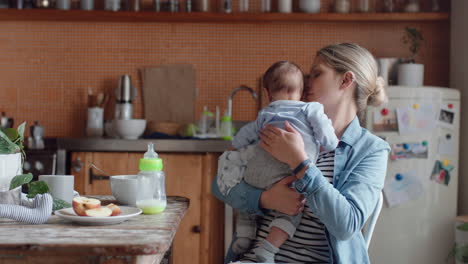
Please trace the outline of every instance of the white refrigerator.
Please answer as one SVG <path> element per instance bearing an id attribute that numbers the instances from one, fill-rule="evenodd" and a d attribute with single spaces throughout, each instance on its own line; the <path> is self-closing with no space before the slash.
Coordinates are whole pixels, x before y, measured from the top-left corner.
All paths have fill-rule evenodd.
<path id="1" fill-rule="evenodd" d="M 384 264 L 407 263 L 416 264 L 445 263 L 454 243 L 454 220 L 457 214 L 458 172 L 458 165 L 460 114 L 460 94 L 458 90 L 438 87 L 406 87 L 390 86 L 387 90 L 389 98 L 388 103 L 380 107 L 369 107 L 366 113 L 366 127 L 375 134 L 383 138 L 390 144 L 392 151 L 389 158 L 384 190 L 385 201 L 370 244 L 369 251 L 371 263 Z M 454 263 L 452 258 L 448 263 Z"/>

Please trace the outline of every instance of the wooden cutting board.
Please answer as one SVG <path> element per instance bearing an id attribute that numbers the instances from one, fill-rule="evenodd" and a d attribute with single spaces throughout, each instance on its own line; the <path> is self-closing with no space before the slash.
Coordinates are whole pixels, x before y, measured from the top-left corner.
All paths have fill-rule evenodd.
<path id="1" fill-rule="evenodd" d="M 164 65 L 142 69 L 143 91 L 144 114 L 147 121 L 162 122 L 169 121 L 183 124 L 186 123 L 194 122 L 195 118 L 194 114 L 195 110 L 196 88 L 195 70 L 193 66 L 188 64 L 176 64 L 172 65 Z"/>

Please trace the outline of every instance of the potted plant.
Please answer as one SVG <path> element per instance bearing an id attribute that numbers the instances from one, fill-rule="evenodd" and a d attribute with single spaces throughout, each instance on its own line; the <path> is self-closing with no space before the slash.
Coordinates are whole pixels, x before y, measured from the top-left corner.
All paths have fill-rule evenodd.
<path id="1" fill-rule="evenodd" d="M 405 29 L 405 33 L 402 38 L 402 42 L 406 45 L 409 45 L 409 50 L 411 54 L 409 58 L 399 65 L 398 70 L 398 85 L 405 86 L 413 86 L 411 87 L 423 86 L 424 69 L 424 65 L 422 64 L 415 63 L 415 59 L 421 47 L 421 45 L 424 40 L 421 31 L 415 28 L 407 27 Z"/>
<path id="2" fill-rule="evenodd" d="M 17 129 L 9 128 L 4 128 L 0 129 L 0 198 L 4 198 L 2 200 L 12 204 L 19 203 L 21 188 L 19 187 L 10 191 L 10 184 L 12 179 L 17 175 L 22 174 L 22 162 L 24 158 L 24 147 L 23 147 L 25 123 L 22 123 Z"/>
<path id="3" fill-rule="evenodd" d="M 447 263 L 454 257 L 456 264 L 468 263 L 468 223 L 466 217 L 456 217 L 455 234 L 455 242 L 453 247 L 447 258 Z"/>
<path id="4" fill-rule="evenodd" d="M 26 174 L 22 174 L 22 166 L 25 156 L 23 143 L 24 141 L 24 132 L 26 123 L 24 121 L 17 129 L 9 128 L 0 128 L 0 204 L 21 204 L 21 196 L 22 186 L 26 184 L 28 188 L 27 198 L 33 198 L 38 194 L 43 194 L 49 192 L 49 188 L 46 182 L 42 181 L 37 181 L 31 182 L 34 176 L 30 173 Z M 53 196 L 53 210 L 71 207 L 71 204 Z"/>

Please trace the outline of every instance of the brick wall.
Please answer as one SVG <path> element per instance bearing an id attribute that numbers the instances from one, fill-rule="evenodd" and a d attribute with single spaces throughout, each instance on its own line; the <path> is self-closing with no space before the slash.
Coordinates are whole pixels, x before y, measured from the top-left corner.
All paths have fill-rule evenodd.
<path id="1" fill-rule="evenodd" d="M 299 64 L 304 70 L 308 70 L 316 50 L 325 45 L 338 42 L 356 42 L 367 48 L 377 57 L 404 57 L 408 55 L 407 49 L 400 41 L 405 26 L 416 26 L 422 30 L 426 41 L 417 60 L 425 65 L 425 85 L 447 86 L 449 82 L 449 22 L 408 23 L 404 22 L 374 23 L 326 23 L 218 24 L 118 23 L 46 22 L 20 22 L 0 22 L 0 110 L 15 118 L 16 124 L 24 120 L 31 124 L 36 119 L 46 127 L 46 137 L 58 137 L 83 136 L 86 120 L 87 88 L 112 93 L 117 84 L 118 77 L 123 74 L 130 73 L 141 96 L 141 78 L 138 70 L 143 67 L 175 63 L 189 63 L 194 65 L 199 93 L 196 103 L 197 114 L 205 104 L 213 111 L 218 104 L 222 110 L 227 107 L 227 98 L 231 90 L 242 83 L 257 89 L 257 80 L 271 63 L 278 60 L 290 60 Z M 235 120 L 250 120 L 255 118 L 257 109 L 255 103 L 247 93 L 238 93 L 234 101 L 233 115 Z M 142 118 L 142 96 L 136 98 L 135 117 Z M 105 114 L 107 119 L 112 118 L 113 106 L 109 104 Z M 323 1 L 323 9 L 328 7 L 329 1 Z"/>

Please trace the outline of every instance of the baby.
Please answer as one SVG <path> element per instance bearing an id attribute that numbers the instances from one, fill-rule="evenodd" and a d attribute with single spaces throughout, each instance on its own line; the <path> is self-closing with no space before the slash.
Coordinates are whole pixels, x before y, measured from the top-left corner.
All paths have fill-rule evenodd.
<path id="1" fill-rule="evenodd" d="M 257 119 L 240 129 L 233 140 L 233 146 L 237 151 L 226 151 L 219 157 L 217 183 L 220 191 L 226 196 L 230 189 L 242 180 L 253 186 L 263 189 L 268 189 L 276 182 L 292 174 L 291 168 L 287 165 L 278 161 L 258 145 L 260 131 L 267 124 L 276 126 L 284 129 L 284 124 L 286 120 L 302 135 L 305 145 L 305 150 L 311 160 L 316 161 L 321 147 L 328 151 L 335 149 L 338 143 L 331 121 L 324 113 L 322 104 L 316 102 L 306 103 L 300 101 L 303 92 L 304 84 L 303 74 L 297 65 L 286 61 L 280 61 L 273 64 L 265 73 L 262 79 L 262 85 L 271 103 L 259 112 Z M 280 247 L 287 239 L 293 236 L 303 214 L 291 216 L 274 211 L 275 217 L 271 223 L 269 233 L 266 239 L 260 242 L 253 250 L 259 262 L 274 263 L 274 258 Z M 251 245 L 252 240 L 256 238 L 256 216 L 240 211 L 236 213 L 236 226 L 237 238 L 232 245 L 233 251 L 237 254 L 243 254 Z"/>

